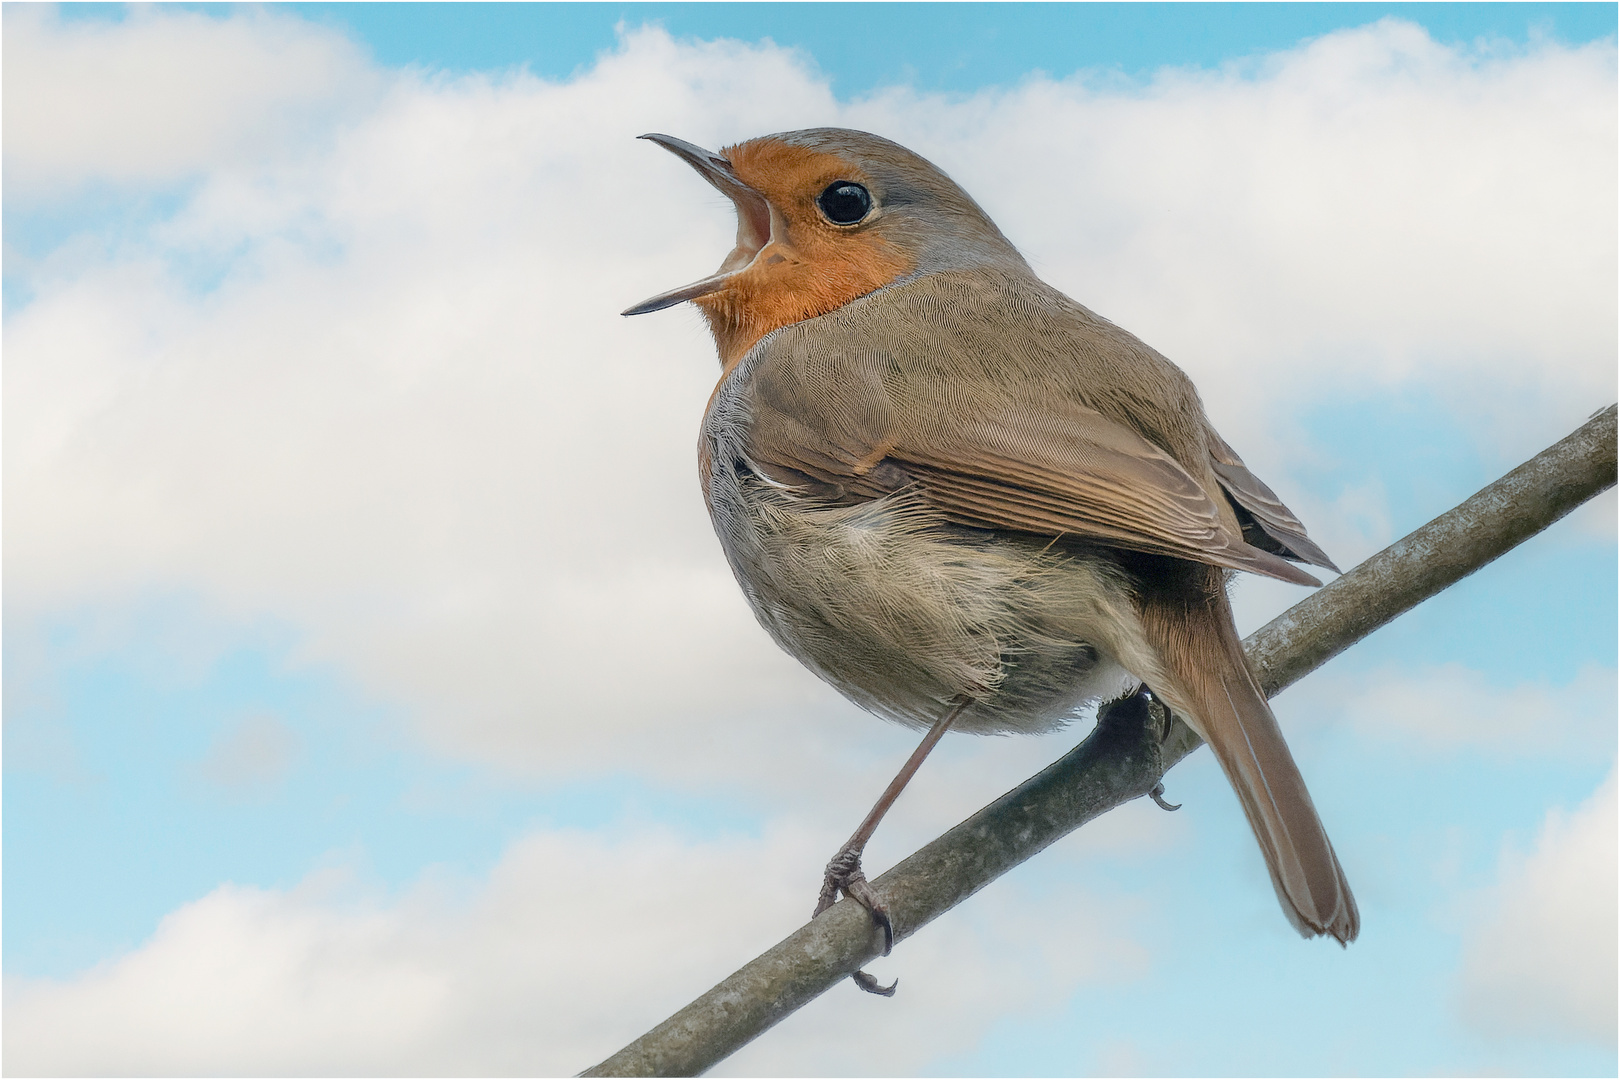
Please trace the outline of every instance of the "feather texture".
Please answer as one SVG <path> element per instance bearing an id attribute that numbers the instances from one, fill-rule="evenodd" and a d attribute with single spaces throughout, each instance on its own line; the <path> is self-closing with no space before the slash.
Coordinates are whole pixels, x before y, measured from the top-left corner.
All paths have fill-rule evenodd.
<path id="1" fill-rule="evenodd" d="M 1002 275 L 966 271 L 930 275 L 876 292 L 823 317 L 790 326 L 771 335 L 748 359 L 745 394 L 750 417 L 747 453 L 763 470 L 785 469 L 869 498 L 885 493 L 882 485 L 864 479 L 884 461 L 917 482 L 925 498 L 957 523 L 1050 536 L 1071 536 L 1132 550 L 1173 556 L 1313 585 L 1321 582 L 1283 559 L 1295 549 L 1268 550 L 1249 543 L 1219 480 L 1205 425 L 1165 431 L 1157 401 L 1141 393 L 1144 382 L 1201 416 L 1195 392 L 1179 370 L 1141 342 L 1029 277 L 1013 286 Z M 1267 521 L 1292 522 L 1295 544 L 1319 555 L 1287 508 L 1255 480 L 1270 501 L 1261 505 Z M 945 321 L 941 310 L 948 310 L 950 333 L 918 333 Z"/>
<path id="2" fill-rule="evenodd" d="M 1294 516 L 1210 427 L 1186 376 L 1151 348 L 1030 277 L 966 269 L 909 279 L 767 336 L 727 372 L 711 401 L 701 440 L 705 490 L 721 541 L 757 616 L 782 646 L 858 703 L 884 716 L 924 729 L 958 698 L 972 699 L 956 726 L 982 732 L 1049 730 L 1084 705 L 1128 688 L 1126 672 L 1151 686 L 1207 740 L 1243 804 L 1286 914 L 1300 932 L 1352 940 L 1360 922 L 1353 897 L 1280 730 L 1242 655 L 1224 592 L 1224 571 L 1240 569 L 1315 585 L 1289 558 L 1331 565 Z"/>
<path id="3" fill-rule="evenodd" d="M 1041 282 L 977 204 L 937 168 L 903 147 L 864 132 L 816 128 L 751 140 L 716 155 L 667 136 L 654 136 L 739 205 L 738 243 L 717 274 L 629 309 L 632 314 L 691 298 L 706 313 L 719 350 L 723 373 L 705 415 L 698 453 L 705 494 L 720 541 L 755 614 L 781 646 L 868 710 L 924 729 L 948 716 L 957 728 L 982 732 L 1050 730 L 1092 702 L 1146 683 L 1206 739 L 1238 794 L 1288 917 L 1301 932 L 1351 940 L 1359 930 L 1355 901 L 1279 728 L 1244 659 L 1224 590 L 1228 572 L 1241 569 L 1300 584 L 1319 584 L 1295 562 L 1334 567 L 1294 515 L 1213 429 L 1187 376 L 1148 345 Z M 822 212 L 824 195 L 859 188 L 867 207 L 858 219 Z M 858 857 L 863 837 L 839 856 Z"/>
<path id="4" fill-rule="evenodd" d="M 1164 673 L 1154 689 L 1208 743 L 1233 786 L 1258 841 L 1284 911 L 1303 936 L 1327 934 L 1346 944 L 1359 933 L 1359 914 L 1349 885 L 1280 729 L 1242 654 L 1219 572 L 1185 563 L 1157 567 L 1141 576 L 1141 623 L 1148 643 L 1163 661 Z"/>

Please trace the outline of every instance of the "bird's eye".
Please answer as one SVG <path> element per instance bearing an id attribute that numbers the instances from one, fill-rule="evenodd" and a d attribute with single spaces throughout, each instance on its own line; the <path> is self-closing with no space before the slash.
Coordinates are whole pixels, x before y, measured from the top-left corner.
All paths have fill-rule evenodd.
<path id="1" fill-rule="evenodd" d="M 835 181 L 820 194 L 815 202 L 829 221 L 839 225 L 851 225 L 860 222 L 871 210 L 872 200 L 868 190 L 860 184 L 849 181 Z"/>

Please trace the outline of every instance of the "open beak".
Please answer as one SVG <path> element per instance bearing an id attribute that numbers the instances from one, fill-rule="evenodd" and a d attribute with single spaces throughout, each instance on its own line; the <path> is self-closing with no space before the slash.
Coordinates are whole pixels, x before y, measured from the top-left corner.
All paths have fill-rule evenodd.
<path id="1" fill-rule="evenodd" d="M 730 198 L 736 208 L 738 221 L 736 245 L 715 274 L 692 283 L 657 295 L 625 310 L 622 314 L 628 316 L 658 311 L 684 301 L 695 299 L 720 290 L 731 277 L 748 267 L 772 238 L 772 216 L 768 203 L 762 195 L 738 179 L 729 161 L 719 155 L 674 137 L 662 134 L 647 134 L 639 137 L 658 144 L 684 160 L 718 190 Z"/>

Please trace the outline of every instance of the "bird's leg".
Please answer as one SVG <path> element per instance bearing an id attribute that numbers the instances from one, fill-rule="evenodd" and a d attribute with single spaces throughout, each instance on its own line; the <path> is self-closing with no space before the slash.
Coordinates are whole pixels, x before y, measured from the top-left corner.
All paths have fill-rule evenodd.
<path id="1" fill-rule="evenodd" d="M 865 847 L 879 824 L 936 744 L 967 705 L 970 699 L 959 699 L 940 720 L 934 724 L 891 782 L 853 835 L 827 865 L 823 885 L 813 917 L 822 913 L 834 903 L 840 890 L 868 908 L 885 930 L 886 954 L 892 946 L 892 927 L 881 903 L 872 891 L 861 870 L 860 859 Z"/>
<path id="2" fill-rule="evenodd" d="M 866 908 L 883 931 L 885 940 L 883 955 L 889 955 L 894 941 L 893 924 L 884 905 L 865 877 L 860 862 L 864 848 L 883 818 L 936 744 L 972 700 L 964 697 L 957 699 L 942 718 L 936 721 L 849 840 L 826 866 L 824 880 L 813 916 L 818 916 L 833 905 L 840 891 Z M 883 987 L 864 971 L 857 971 L 853 977 L 858 986 L 869 992 L 891 996 L 895 986 Z"/>

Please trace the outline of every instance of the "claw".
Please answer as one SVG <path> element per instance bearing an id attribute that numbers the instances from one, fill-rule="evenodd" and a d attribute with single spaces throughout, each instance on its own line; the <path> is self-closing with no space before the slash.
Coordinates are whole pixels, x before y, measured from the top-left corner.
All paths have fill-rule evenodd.
<path id="1" fill-rule="evenodd" d="M 898 983 L 897 979 L 886 987 L 882 986 L 876 979 L 864 970 L 853 973 L 852 979 L 861 990 L 878 996 L 891 997 L 895 994 Z"/>
<path id="2" fill-rule="evenodd" d="M 1172 811 L 1179 810 L 1183 804 L 1174 804 L 1168 803 L 1164 798 L 1165 788 L 1162 782 L 1155 785 L 1149 793 L 1150 798 L 1162 809 L 1168 811 Z"/>

